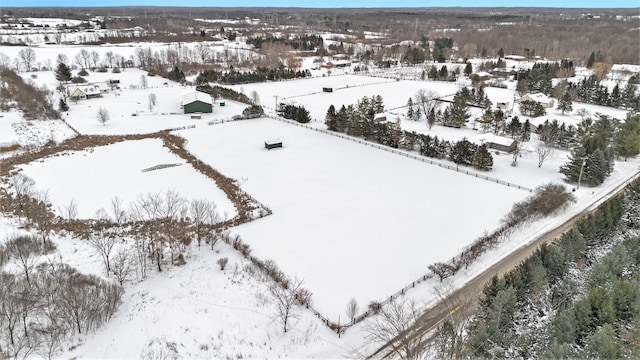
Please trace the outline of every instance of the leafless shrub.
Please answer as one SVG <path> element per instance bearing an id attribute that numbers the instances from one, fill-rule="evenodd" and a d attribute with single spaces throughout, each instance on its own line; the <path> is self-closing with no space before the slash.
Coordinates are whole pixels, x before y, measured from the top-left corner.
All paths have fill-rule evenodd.
<path id="1" fill-rule="evenodd" d="M 540 217 L 547 216 L 568 207 L 570 203 L 575 202 L 575 197 L 571 193 L 567 191 L 566 187 L 560 184 L 555 184 L 549 183 L 541 186 L 535 190 L 533 195 L 521 202 L 516 203 L 509 214 L 502 220 L 506 225 L 513 226 L 530 220 L 534 220 Z"/>
<path id="2" fill-rule="evenodd" d="M 429 265 L 428 269 L 438 276 L 441 282 L 446 278 L 453 276 L 457 271 L 458 267 L 454 265 L 446 263 L 434 263 L 436 264 Z"/>
<path id="3" fill-rule="evenodd" d="M 226 257 L 222 258 L 219 258 L 216 263 L 220 266 L 220 270 L 224 271 L 228 263 L 228 258 Z"/>

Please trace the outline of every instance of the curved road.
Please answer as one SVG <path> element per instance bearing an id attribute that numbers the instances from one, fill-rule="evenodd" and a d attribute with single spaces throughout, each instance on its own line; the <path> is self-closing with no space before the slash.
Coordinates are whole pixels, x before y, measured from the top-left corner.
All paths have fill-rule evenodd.
<path id="1" fill-rule="evenodd" d="M 592 203 L 589 207 L 554 229 L 549 231 L 530 243 L 519 248 L 490 267 L 472 279 L 462 287 L 449 294 L 446 298 L 430 308 L 425 310 L 420 317 L 407 331 L 411 333 L 408 337 L 409 343 L 424 336 L 436 328 L 449 317 L 459 311 L 464 310 L 476 304 L 479 295 L 482 291 L 486 283 L 490 281 L 493 276 L 501 276 L 516 267 L 524 260 L 533 254 L 541 244 L 551 242 L 563 233 L 571 228 L 577 220 L 595 210 L 600 203 L 624 191 L 628 183 L 639 177 L 640 172 L 636 172 L 632 177 Z M 395 339 L 385 344 L 367 358 L 389 358 L 393 353 L 389 346 L 402 336 L 397 336 Z M 406 337 L 404 332 L 402 337 Z"/>

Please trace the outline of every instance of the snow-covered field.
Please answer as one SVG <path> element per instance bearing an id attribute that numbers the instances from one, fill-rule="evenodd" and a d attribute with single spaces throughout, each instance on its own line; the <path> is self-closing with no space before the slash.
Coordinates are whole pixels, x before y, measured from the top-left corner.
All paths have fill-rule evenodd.
<path id="1" fill-rule="evenodd" d="M 151 193 L 164 195 L 168 191 L 175 191 L 188 200 L 204 198 L 215 202 L 221 218 L 232 218 L 236 213 L 234 206 L 212 180 L 196 171 L 183 160 L 163 146 L 162 141 L 155 139 L 128 141 L 40 160 L 23 166 L 22 173 L 36 180 L 37 188 L 47 190 L 55 210 L 67 208 L 72 201 L 77 205 L 78 217 L 82 219 L 93 218 L 98 210 L 103 209 L 106 213 L 110 213 L 112 198 L 119 197 L 125 207 L 136 201 L 139 196 Z M 142 170 L 161 164 L 180 164 L 177 166 L 143 172 Z"/>
<path id="2" fill-rule="evenodd" d="M 242 188 L 273 211 L 273 215 L 230 229 L 252 247 L 252 255 L 262 259 L 273 259 L 288 277 L 304 279 L 304 287 L 312 291 L 312 306 L 333 321 L 345 323 L 345 305 L 353 297 L 364 311 L 371 301 L 380 301 L 427 273 L 429 264 L 449 260 L 485 231 L 494 230 L 513 203 L 529 196 L 528 192 L 466 175 L 309 129 L 267 118 L 210 125 L 211 120 L 228 120 L 247 106 L 230 101 L 198 120 L 181 113 L 180 102 L 184 93 L 194 90 L 158 77 L 148 77 L 148 89 L 139 87 L 144 71 L 129 67 L 119 74 L 90 72 L 87 81 L 120 80 L 120 89 L 101 98 L 69 103 L 70 109 L 62 117 L 82 134 L 136 134 L 195 125 L 195 128 L 175 132 L 186 139 L 189 151 L 225 175 L 237 180 Z M 290 332 L 285 334 L 273 317 L 275 306 L 265 291 L 269 283 L 233 249 L 220 241 L 215 250 L 188 248 L 186 266 L 168 268 L 140 282 L 128 282 L 121 307 L 110 322 L 94 333 L 72 339 L 61 356 L 69 358 L 273 358 L 277 357 L 314 358 L 354 357 L 371 345 L 363 337 L 367 321 L 350 328 L 340 339 L 308 310 L 298 307 Z M 128 204 L 141 194 L 162 192 L 173 189 L 188 199 L 203 198 L 215 201 L 221 216 L 232 217 L 237 211 L 216 184 L 162 146 L 160 139 L 123 142 L 39 160 L 23 166 L 23 173 L 35 179 L 37 189 L 48 190 L 55 212 L 76 200 L 81 218 L 91 217 L 101 208 L 108 209 L 115 195 Z M 402 128 L 453 140 L 478 137 L 480 130 L 437 127 L 429 130 L 424 121 L 404 120 L 405 104 L 419 89 L 434 90 L 443 96 L 455 93 L 461 84 L 426 81 L 414 81 L 352 75 L 320 76 L 328 72 L 317 70 L 312 79 L 233 86 L 249 96 L 254 90 L 269 112 L 277 101 L 301 103 L 311 112 L 313 128 L 322 128 L 327 107 L 353 104 L 364 96 L 381 95 L 392 119 L 400 118 Z M 617 164 L 613 173 L 600 188 L 583 187 L 575 192 L 579 201 L 557 217 L 540 220 L 513 236 L 448 281 L 456 288 L 501 258 L 588 207 L 639 170 L 639 159 Z M 485 175 L 532 189 L 547 182 L 563 182 L 557 168 L 566 161 L 567 152 L 557 150 L 539 168 L 533 140 L 525 144 L 517 166 L 511 166 L 512 155 L 494 153 L 494 169 Z M 43 144 L 50 140 L 58 142 L 75 135 L 62 121 L 23 121 L 17 112 L 7 112 L 0 119 L 0 144 Z M 100 259 L 85 242 L 65 236 L 55 236 L 58 252 L 51 255 L 87 273 L 104 276 Z M 56 54 L 65 52 L 71 59 L 81 48 L 49 45 L 34 48 L 40 65 L 54 63 Z M 437 279 L 429 279 L 407 294 L 423 305 L 436 302 Z M 20 75 L 52 90 L 58 85 L 51 70 Z M 581 119 L 575 112 L 563 115 L 551 108 L 546 116 L 529 120 L 534 124 L 554 119 L 576 125 Z M 513 82 L 508 89 L 486 88 L 492 102 L 514 102 Z M 625 111 L 574 102 L 573 108 L 625 118 Z M 111 50 L 129 58 L 141 44 L 91 47 L 101 54 Z M 20 230 L 15 220 L 0 218 L 0 242 Z M 285 147 L 267 152 L 262 142 L 280 137 Z M 100 106 L 109 110 L 110 120 L 103 126 L 95 117 Z M 149 172 L 140 171 L 155 165 L 176 163 L 182 165 Z M 15 59 L 20 47 L 1 47 L 0 51 Z M 231 260 L 226 270 L 221 271 L 215 261 L 224 256 Z M 149 110 L 149 94 L 155 94 L 158 104 Z M 170 47 L 166 44 L 152 44 L 154 52 Z M 333 93 L 322 93 L 322 87 L 333 87 Z"/>
<path id="3" fill-rule="evenodd" d="M 201 130 L 184 130 L 179 133 L 188 140 L 187 148 L 199 158 L 229 176 L 241 180 L 242 188 L 272 209 L 274 215 L 241 226 L 234 230 L 252 247 L 259 258 L 272 259 L 291 277 L 301 278 L 313 293 L 313 305 L 334 322 L 352 297 L 362 304 L 382 300 L 426 273 L 428 264 L 449 260 L 484 231 L 493 231 L 514 202 L 527 196 L 529 192 L 497 184 L 358 144 L 353 142 L 270 119 L 259 119 L 217 125 Z M 284 148 L 268 151 L 263 148 L 264 140 L 275 137 L 283 141 Z"/>

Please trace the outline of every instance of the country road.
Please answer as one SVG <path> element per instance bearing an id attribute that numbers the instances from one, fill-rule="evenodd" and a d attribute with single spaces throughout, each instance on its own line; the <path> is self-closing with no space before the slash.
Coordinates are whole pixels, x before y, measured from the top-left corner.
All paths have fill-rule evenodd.
<path id="1" fill-rule="evenodd" d="M 391 358 L 394 353 L 390 346 L 396 343 L 398 338 L 404 338 L 411 342 L 424 337 L 455 313 L 473 309 L 486 283 L 490 281 L 493 276 L 500 276 L 512 270 L 524 260 L 533 254 L 542 243 L 549 243 L 571 228 L 577 220 L 593 211 L 602 203 L 608 199 L 624 191 L 626 185 L 640 176 L 640 172 L 636 172 L 628 179 L 607 193 L 591 202 L 582 212 L 578 213 L 557 227 L 543 234 L 533 241 L 517 249 L 492 265 L 484 271 L 469 280 L 464 286 L 453 291 L 435 305 L 425 310 L 416 322 L 405 332 L 376 350 L 367 358 Z M 407 331 L 410 335 L 406 335 Z"/>

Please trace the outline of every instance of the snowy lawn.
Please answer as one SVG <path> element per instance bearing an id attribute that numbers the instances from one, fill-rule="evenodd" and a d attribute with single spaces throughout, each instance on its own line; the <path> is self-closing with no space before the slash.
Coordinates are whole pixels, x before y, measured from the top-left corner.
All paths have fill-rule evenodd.
<path id="1" fill-rule="evenodd" d="M 175 190 L 182 196 L 188 199 L 197 199 L 204 198 L 215 202 L 220 215 L 227 218 L 235 216 L 236 210 L 223 191 L 216 186 L 215 182 L 195 170 L 183 160 L 165 148 L 160 140 L 149 139 L 137 141 L 128 141 L 68 154 L 39 160 L 22 167 L 24 174 L 34 179 L 38 189 L 48 190 L 55 211 L 68 207 L 72 200 L 77 204 L 79 218 L 92 218 L 99 209 L 104 209 L 110 213 L 112 199 L 118 196 L 126 207 L 139 196 L 149 193 L 164 193 L 169 190 Z M 145 172 L 141 170 L 161 164 L 181 164 L 178 166 Z"/>
<path id="2" fill-rule="evenodd" d="M 273 215 L 241 226 L 234 230 L 253 248 L 253 254 L 263 259 L 273 259 L 287 275 L 304 279 L 306 287 L 313 292 L 313 305 L 335 322 L 352 296 L 362 305 L 381 300 L 428 272 L 428 265 L 450 259 L 485 231 L 492 231 L 515 202 L 527 197 L 528 192 L 482 180 L 341 139 L 269 119 L 258 119 L 217 125 L 202 129 L 180 131 L 180 135 L 188 139 L 187 148 L 198 157 L 226 175 L 238 179 L 246 191 L 273 210 Z M 268 138 L 281 138 L 285 148 L 267 151 L 262 144 Z"/>

